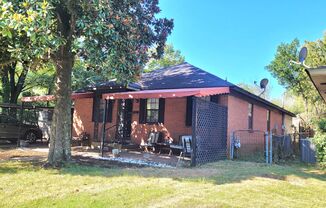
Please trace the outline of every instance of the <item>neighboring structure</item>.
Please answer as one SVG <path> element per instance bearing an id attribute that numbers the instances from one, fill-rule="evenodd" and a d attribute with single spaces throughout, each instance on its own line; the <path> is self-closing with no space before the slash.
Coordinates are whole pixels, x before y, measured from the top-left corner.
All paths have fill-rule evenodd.
<path id="1" fill-rule="evenodd" d="M 306 70 L 310 78 L 320 95 L 324 100 L 326 103 L 326 66 L 321 66 L 321 67 L 310 69 L 308 69 Z"/>
<path id="2" fill-rule="evenodd" d="M 230 135 L 234 130 L 251 129 L 265 131 L 272 131 L 276 134 L 282 134 L 286 131 L 291 131 L 292 119 L 295 115 L 288 111 L 245 90 L 235 85 L 207 72 L 187 63 L 182 64 L 157 70 L 152 72 L 143 74 L 139 82 L 130 84 L 126 87 L 120 85 L 113 81 L 104 83 L 100 83 L 83 90 L 83 92 L 93 92 L 93 98 L 76 99 L 74 103 L 73 128 L 73 135 L 77 136 L 85 132 L 91 135 L 93 144 L 100 141 L 101 135 L 104 107 L 104 99 L 108 99 L 108 113 L 106 119 L 107 139 L 112 141 L 117 139 L 125 143 L 132 142 L 130 143 L 140 144 L 147 140 L 149 132 L 154 131 L 159 131 L 164 132 L 165 138 L 171 137 L 176 144 L 181 135 L 193 135 L 192 108 L 193 108 L 191 96 L 201 97 L 202 99 L 216 103 L 227 108 L 226 130 L 227 136 L 227 143 L 229 143 Z"/>

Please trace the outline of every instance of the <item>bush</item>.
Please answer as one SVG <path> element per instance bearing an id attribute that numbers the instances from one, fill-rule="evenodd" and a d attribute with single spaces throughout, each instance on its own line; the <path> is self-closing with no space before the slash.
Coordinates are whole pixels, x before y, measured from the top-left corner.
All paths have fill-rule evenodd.
<path id="1" fill-rule="evenodd" d="M 314 145 L 315 143 L 316 149 L 317 159 L 320 165 L 324 168 L 326 168 L 326 118 L 319 120 L 317 125 L 318 127 L 316 133 L 313 139 Z"/>

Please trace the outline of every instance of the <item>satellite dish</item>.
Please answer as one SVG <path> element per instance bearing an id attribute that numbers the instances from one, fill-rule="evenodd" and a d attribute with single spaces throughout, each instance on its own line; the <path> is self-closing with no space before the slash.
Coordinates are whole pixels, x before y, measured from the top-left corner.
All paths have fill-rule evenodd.
<path id="1" fill-rule="evenodd" d="M 308 52 L 308 51 L 306 47 L 302 47 L 299 53 L 299 62 L 302 63 L 304 62 L 307 56 Z"/>
<path id="2" fill-rule="evenodd" d="M 266 89 L 266 87 L 269 81 L 267 78 L 265 78 L 261 80 L 260 83 L 260 88 L 262 89 Z"/>

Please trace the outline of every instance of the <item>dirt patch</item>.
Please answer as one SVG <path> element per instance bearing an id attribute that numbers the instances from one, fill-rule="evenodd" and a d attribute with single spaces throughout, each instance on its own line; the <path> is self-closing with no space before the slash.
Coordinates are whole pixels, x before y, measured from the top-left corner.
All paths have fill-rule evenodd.
<path id="1" fill-rule="evenodd" d="M 3 161 L 17 161 L 30 162 L 38 164 L 40 164 L 46 160 L 48 153 L 46 148 L 21 148 L 9 147 L 11 148 L 5 147 L 6 148 L 2 147 L 0 149 L 0 162 Z M 73 151 L 72 160 L 72 161 L 82 165 L 93 166 L 108 168 L 141 168 L 145 166 L 132 164 L 117 162 L 119 161 L 110 161 L 95 159 L 90 157 L 79 155 L 75 155 Z"/>
<path id="2" fill-rule="evenodd" d="M 263 174 L 261 177 L 273 179 L 280 180 L 285 180 L 285 176 L 273 174 Z"/>
<path id="3" fill-rule="evenodd" d="M 47 152 L 37 151 L 32 150 L 30 149 L 20 148 L 17 148 L 13 149 L 4 149 L 6 150 L 1 149 L 0 152 L 0 161 L 12 160 L 27 161 L 36 161 L 45 160 L 47 156 Z"/>
<path id="4" fill-rule="evenodd" d="M 146 167 L 142 165 L 123 163 L 116 161 L 111 161 L 95 159 L 90 157 L 83 156 L 77 155 L 73 155 L 72 157 L 73 161 L 77 163 L 78 164 L 90 166 L 102 167 L 107 168 L 115 168 L 119 167 L 120 168 L 141 168 Z"/>

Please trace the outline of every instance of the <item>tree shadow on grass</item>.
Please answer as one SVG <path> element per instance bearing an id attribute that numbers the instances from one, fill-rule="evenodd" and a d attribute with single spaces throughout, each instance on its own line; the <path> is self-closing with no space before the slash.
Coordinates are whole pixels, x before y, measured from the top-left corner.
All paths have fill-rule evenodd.
<path id="1" fill-rule="evenodd" d="M 85 158 L 86 157 L 78 158 L 74 157 L 74 162 L 65 165 L 64 167 L 51 172 L 51 174 L 58 174 L 62 175 L 66 174 L 74 176 L 117 177 L 132 176 L 146 178 L 169 178 L 179 182 L 186 181 L 200 181 L 212 183 L 217 185 L 233 183 L 240 183 L 241 181 L 250 180 L 257 177 L 277 180 L 286 181 L 288 176 L 293 176 L 305 179 L 311 178 L 321 181 L 326 181 L 326 171 L 318 170 L 316 167 L 302 164 L 286 165 L 268 165 L 260 163 L 229 161 L 222 161 L 201 166 L 193 168 L 153 168 L 137 165 L 126 164 L 115 161 L 99 161 L 95 159 Z M 40 161 L 22 161 L 18 162 L 5 162 L 4 166 L 0 164 L 0 174 L 13 174 L 18 173 L 21 171 L 37 171 L 41 169 L 44 162 Z"/>
<path id="2" fill-rule="evenodd" d="M 8 160 L 6 161 L 0 161 L 0 174 L 13 174 L 18 173 L 22 171 L 36 171 L 42 168 L 42 166 L 43 162 L 39 161 L 30 161 L 26 160 L 22 161 L 18 160 Z"/>
<path id="3" fill-rule="evenodd" d="M 326 181 L 326 172 L 321 170 L 316 169 L 316 167 L 301 164 L 289 165 L 272 165 L 272 166 L 260 163 L 246 162 L 222 161 L 194 168 L 152 168 L 141 166 L 122 164 L 117 163 L 113 164 L 109 161 L 104 161 L 107 166 L 98 164 L 94 168 L 94 163 L 90 162 L 86 164 L 85 163 L 73 164 L 60 170 L 59 174 L 82 175 L 87 175 L 111 177 L 122 176 L 135 176 L 149 178 L 170 178 L 177 181 L 204 181 L 213 183 L 217 185 L 231 183 L 238 183 L 242 181 L 249 180 L 258 177 L 286 181 L 288 176 L 293 176 L 305 179 L 311 178 L 322 181 Z"/>

